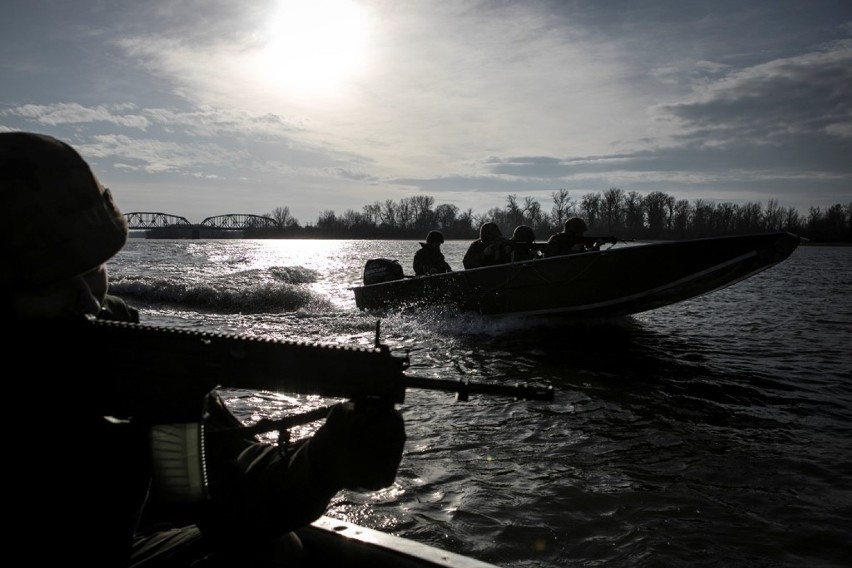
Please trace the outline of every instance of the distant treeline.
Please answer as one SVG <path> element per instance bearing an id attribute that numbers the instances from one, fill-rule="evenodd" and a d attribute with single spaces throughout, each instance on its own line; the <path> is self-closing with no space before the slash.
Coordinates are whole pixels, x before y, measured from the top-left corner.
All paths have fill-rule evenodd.
<path id="1" fill-rule="evenodd" d="M 290 213 L 289 207 L 279 207 L 265 215 L 276 220 L 277 229 L 257 230 L 268 238 L 424 239 L 429 230 L 441 230 L 446 239 L 476 239 L 480 225 L 486 222 L 497 222 L 505 236 L 510 236 L 517 225 L 528 225 L 533 229 L 537 240 L 542 241 L 562 229 L 565 220 L 574 216 L 582 217 L 590 228 L 586 235 L 609 236 L 638 240 L 677 239 L 776 231 L 788 231 L 818 242 L 852 242 L 852 203 L 833 205 L 825 211 L 812 206 L 805 217 L 797 209 L 780 207 L 774 198 L 764 205 L 750 202 L 745 204 L 715 203 L 700 199 L 691 202 L 657 191 L 644 196 L 634 191 L 625 192 L 617 187 L 601 193 L 588 193 L 577 199 L 570 197 L 568 191 L 563 189 L 553 192 L 549 211 L 545 211 L 536 199 L 529 197 L 520 199 L 515 195 L 507 195 L 505 206 L 493 208 L 481 214 L 474 214 L 472 210 L 460 211 L 456 205 L 436 204 L 434 197 L 422 195 L 365 205 L 361 211 L 347 210 L 340 216 L 331 210 L 322 211 L 315 223 L 302 226 Z"/>

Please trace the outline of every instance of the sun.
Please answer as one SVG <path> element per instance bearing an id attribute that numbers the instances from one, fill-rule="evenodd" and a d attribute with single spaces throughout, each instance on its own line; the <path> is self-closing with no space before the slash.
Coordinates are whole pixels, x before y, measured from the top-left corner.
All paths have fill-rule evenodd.
<path id="1" fill-rule="evenodd" d="M 259 70 L 264 80 L 278 87 L 306 94 L 320 94 L 332 91 L 363 69 L 368 35 L 368 17 L 363 7 L 353 0 L 281 0 L 276 11 L 267 21 L 264 34 L 266 42 L 259 56 Z"/>

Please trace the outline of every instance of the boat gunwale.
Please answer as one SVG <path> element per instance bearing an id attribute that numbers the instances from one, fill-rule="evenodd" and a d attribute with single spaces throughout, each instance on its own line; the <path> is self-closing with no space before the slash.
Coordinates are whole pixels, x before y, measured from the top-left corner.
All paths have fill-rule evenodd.
<path id="1" fill-rule="evenodd" d="M 622 247 L 612 246 L 606 249 L 525 261 L 488 266 L 441 274 L 418 276 L 409 276 L 404 279 L 351 287 L 356 297 L 356 303 L 361 310 L 385 310 L 393 306 L 382 300 L 382 296 L 390 293 L 396 287 L 407 289 L 406 282 L 411 279 L 428 280 L 435 286 L 441 286 L 437 280 L 462 281 L 467 274 L 472 274 L 477 280 L 484 271 L 507 274 L 508 279 L 532 267 L 538 267 L 554 262 L 564 262 L 566 255 L 583 267 L 583 262 L 596 263 L 592 256 L 602 258 L 631 252 L 638 247 L 659 257 L 661 248 L 669 248 L 687 245 L 692 249 L 709 240 L 724 248 L 724 242 L 743 241 L 749 244 L 741 254 L 656 286 L 627 295 L 600 301 L 562 307 L 505 311 L 492 311 L 485 309 L 461 308 L 467 311 L 477 311 L 491 317 L 559 315 L 578 317 L 617 317 L 660 308 L 708 294 L 735 284 L 769 268 L 788 258 L 801 242 L 801 237 L 786 231 L 656 242 Z M 790 250 L 779 250 L 779 259 L 762 261 L 752 270 L 745 271 L 725 281 L 709 283 L 707 288 L 682 298 L 671 301 L 665 299 L 666 292 L 743 263 L 742 270 L 746 268 L 746 262 L 785 242 Z M 652 300 L 646 308 L 636 309 L 627 307 L 645 298 Z M 427 305 L 463 305 L 465 301 L 427 302 Z M 490 291 L 486 290 L 467 295 L 472 297 L 488 295 Z M 490 292 L 498 293 L 505 287 L 501 285 Z M 659 296 L 662 301 L 658 303 L 653 302 L 653 298 Z M 364 294 L 371 294 L 373 298 L 363 299 Z"/>

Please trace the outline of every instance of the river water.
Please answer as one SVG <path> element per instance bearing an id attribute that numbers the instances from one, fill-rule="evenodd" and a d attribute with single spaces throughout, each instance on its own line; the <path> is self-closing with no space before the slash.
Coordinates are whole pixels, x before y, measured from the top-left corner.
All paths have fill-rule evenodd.
<path id="1" fill-rule="evenodd" d="M 852 567 L 852 247 L 802 246 L 782 263 L 730 288 L 673 306 L 620 319 L 570 324 L 548 320 L 492 319 L 440 310 L 380 317 L 357 310 L 350 287 L 359 284 L 365 260 L 378 257 L 399 259 L 409 274 L 417 241 L 241 240 L 132 240 L 108 265 L 112 290 L 141 310 L 143 322 L 212 331 L 357 346 L 371 346 L 379 320 L 382 340 L 397 355 L 409 351 L 412 375 L 488 382 L 545 384 L 555 387 L 555 402 L 515 402 L 495 397 L 472 396 L 468 402 L 456 402 L 452 394 L 410 389 L 401 405 L 409 438 L 395 486 L 377 493 L 340 492 L 327 514 L 510 568 L 579 566 Z M 228 391 L 228 403 L 247 424 L 328 402 L 310 396 Z M 442 247 L 449 263 L 458 270 L 468 242 L 448 241 Z M 294 429 L 294 436 L 306 435 L 317 423 Z"/>

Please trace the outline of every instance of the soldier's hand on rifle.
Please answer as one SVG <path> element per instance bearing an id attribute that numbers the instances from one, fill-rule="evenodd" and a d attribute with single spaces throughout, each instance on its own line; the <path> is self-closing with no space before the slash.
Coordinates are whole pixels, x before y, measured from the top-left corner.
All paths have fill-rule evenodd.
<path id="1" fill-rule="evenodd" d="M 312 466 L 322 480 L 331 488 L 364 491 L 382 489 L 393 484 L 401 459 L 406 437 L 402 415 L 392 407 L 378 408 L 374 406 L 356 407 L 351 401 L 333 406 L 326 420 L 310 440 L 308 449 Z"/>

